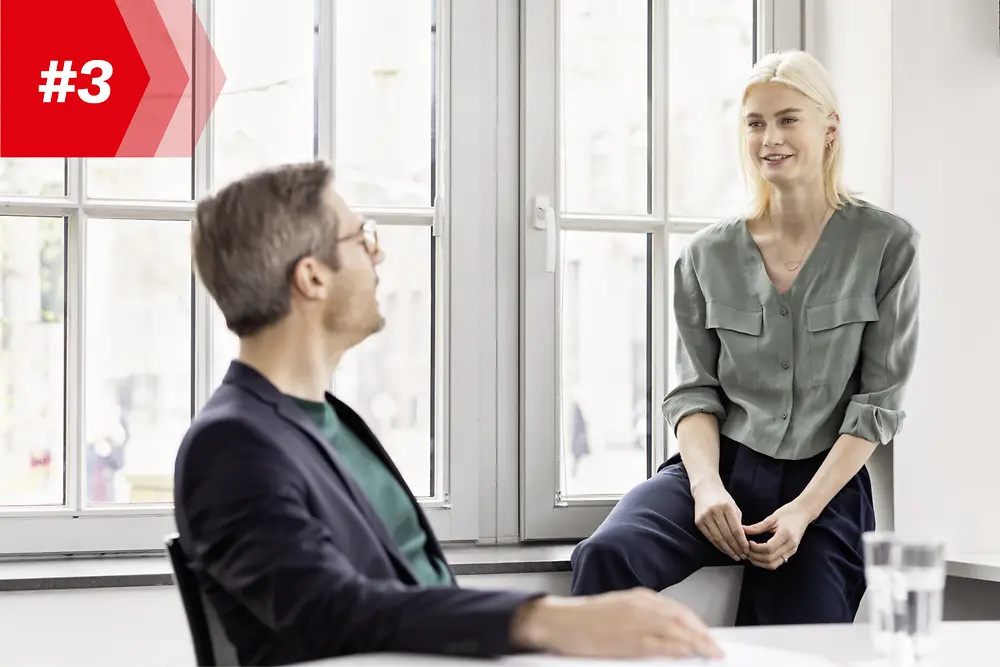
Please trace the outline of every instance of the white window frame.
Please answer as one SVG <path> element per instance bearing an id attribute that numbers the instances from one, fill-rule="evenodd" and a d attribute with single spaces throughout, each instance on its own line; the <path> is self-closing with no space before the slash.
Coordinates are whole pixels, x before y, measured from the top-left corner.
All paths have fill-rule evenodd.
<path id="1" fill-rule="evenodd" d="M 560 282 L 558 258 L 555 271 L 546 271 L 546 250 L 558 257 L 562 230 L 597 230 L 652 233 L 653 237 L 652 354 L 653 397 L 666 394 L 666 361 L 672 333 L 665 306 L 671 288 L 667 263 L 671 235 L 696 231 L 713 221 L 672 217 L 667 208 L 666 176 L 667 68 L 668 0 L 654 0 L 652 62 L 654 87 L 652 108 L 653 182 L 652 215 L 598 216 L 567 214 L 560 208 L 559 137 L 559 4 L 561 0 L 522 0 L 521 209 L 520 301 L 521 305 L 520 405 L 521 409 L 520 532 L 521 540 L 579 539 L 588 536 L 604 519 L 619 498 L 607 496 L 567 500 L 560 497 L 561 438 L 559 420 L 560 340 L 557 298 Z M 802 0 L 756 0 L 757 55 L 775 50 L 801 47 Z M 653 452 L 647 469 L 654 470 L 666 458 L 667 428 L 654 403 L 652 438 Z M 555 211 L 554 248 L 547 236 L 548 226 L 538 229 L 534 223 L 537 196 L 547 197 Z"/>
<path id="2" fill-rule="evenodd" d="M 497 141 L 483 143 L 482 138 L 497 135 L 497 0 L 462 2 L 438 0 L 437 199 L 434 207 L 411 209 L 358 208 L 384 225 L 402 224 L 429 227 L 438 253 L 436 281 L 436 454 L 440 481 L 437 497 L 421 504 L 441 541 L 493 539 L 497 527 L 489 519 L 497 500 L 482 489 L 496 486 L 496 403 L 497 357 L 496 262 L 497 238 Z M 67 218 L 66 327 L 66 506 L 47 508 L 0 508 L 0 558 L 28 556 L 110 554 L 162 551 L 164 537 L 175 530 L 172 504 L 84 507 L 81 460 L 83 402 L 85 241 L 87 218 L 191 221 L 195 202 L 129 201 L 87 198 L 85 162 L 73 158 L 67 162 L 67 195 L 60 198 L 0 197 L 0 216 L 61 216 Z M 335 1 L 319 1 L 319 157 L 334 163 Z M 213 390 L 213 304 L 203 285 L 195 279 L 193 304 L 193 403 L 199 410 Z M 212 190 L 211 118 L 194 152 L 195 201 Z M 208 34 L 213 35 L 212 0 L 197 0 L 196 7 Z"/>

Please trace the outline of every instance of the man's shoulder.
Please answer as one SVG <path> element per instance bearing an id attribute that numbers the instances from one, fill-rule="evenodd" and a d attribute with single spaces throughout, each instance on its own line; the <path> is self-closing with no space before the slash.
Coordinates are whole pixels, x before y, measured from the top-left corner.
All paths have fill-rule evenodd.
<path id="1" fill-rule="evenodd" d="M 201 462 L 218 458 L 229 458 L 241 448 L 271 449 L 270 445 L 277 445 L 273 432 L 273 409 L 251 393 L 231 385 L 223 384 L 217 389 L 192 421 L 179 447 L 177 458 L 177 467 L 179 473 L 188 459 L 197 458 Z M 273 446 L 276 454 L 279 447 Z"/>
<path id="2" fill-rule="evenodd" d="M 192 421 L 186 439 L 197 439 L 204 431 L 227 427 L 240 428 L 251 428 L 258 422 L 265 404 L 252 394 L 232 385 L 222 384 L 215 391 Z"/>

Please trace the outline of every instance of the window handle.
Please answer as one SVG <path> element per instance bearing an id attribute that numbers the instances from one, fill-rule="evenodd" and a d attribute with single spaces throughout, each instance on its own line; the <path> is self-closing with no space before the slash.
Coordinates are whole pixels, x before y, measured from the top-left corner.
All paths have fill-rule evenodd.
<path id="1" fill-rule="evenodd" d="M 548 196 L 536 196 L 533 218 L 534 229 L 546 231 L 546 272 L 555 274 L 556 262 L 556 216 Z"/>
<path id="2" fill-rule="evenodd" d="M 435 197 L 433 205 L 432 237 L 442 237 L 448 220 L 446 206 L 446 200 L 439 191 Z"/>

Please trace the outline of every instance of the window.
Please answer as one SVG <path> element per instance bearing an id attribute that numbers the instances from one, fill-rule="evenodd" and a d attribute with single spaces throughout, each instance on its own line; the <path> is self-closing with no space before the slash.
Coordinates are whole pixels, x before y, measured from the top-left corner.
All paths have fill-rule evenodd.
<path id="1" fill-rule="evenodd" d="M 522 350 L 524 440 L 521 536 L 526 539 L 578 538 L 589 535 L 623 493 L 647 478 L 675 447 L 660 412 L 660 402 L 673 383 L 674 342 L 670 298 L 672 265 L 693 232 L 737 210 L 745 195 L 736 145 L 740 87 L 758 48 L 792 46 L 792 29 L 779 27 L 774 17 L 792 10 L 780 2 L 645 0 L 532 2 L 524 18 L 524 198 L 522 204 L 528 224 L 523 235 L 524 346 Z"/>
<path id="2" fill-rule="evenodd" d="M 334 164 L 338 189 L 359 212 L 378 221 L 388 260 L 380 267 L 379 297 L 387 328 L 345 356 L 329 387 L 365 417 L 394 457 L 442 541 L 576 538 L 590 534 L 621 495 L 649 476 L 674 447 L 658 406 L 674 379 L 670 268 L 690 235 L 731 210 L 741 195 L 733 125 L 740 82 L 756 51 L 799 45 L 798 0 L 617 0 L 378 0 L 198 0 L 197 5 L 228 80 L 192 158 L 125 160 L 0 159 L 0 555 L 158 551 L 173 525 L 173 464 L 181 437 L 195 414 L 222 381 L 239 345 L 193 272 L 188 244 L 195 200 L 258 167 L 322 157 Z"/>
<path id="3" fill-rule="evenodd" d="M 449 92 L 451 3 L 436 0 L 326 1 L 208 0 L 198 6 L 228 80 L 192 158 L 125 160 L 0 160 L 0 407 L 0 554 L 157 550 L 172 526 L 173 458 L 192 417 L 222 380 L 239 344 L 193 272 L 189 244 L 194 201 L 199 197 L 259 167 L 323 157 L 334 163 L 338 189 L 356 209 L 380 222 L 380 239 L 389 259 L 380 269 L 380 302 L 389 322 L 385 330 L 345 356 L 330 389 L 360 412 L 380 436 L 444 540 L 476 538 L 478 481 L 449 481 L 452 468 L 474 466 L 478 454 L 449 453 L 449 432 L 465 437 L 477 415 L 449 415 L 449 390 L 465 392 L 477 384 L 475 349 L 445 352 L 451 326 L 467 327 L 461 313 L 449 316 L 450 280 L 476 272 L 477 257 L 461 255 L 452 262 L 444 211 L 471 208 L 444 195 L 450 168 L 466 154 L 447 152 L 449 108 L 467 102 Z M 482 134 L 483 122 L 458 123 Z M 459 235 L 478 243 L 477 230 Z M 465 56 L 482 60 L 468 45 Z"/>

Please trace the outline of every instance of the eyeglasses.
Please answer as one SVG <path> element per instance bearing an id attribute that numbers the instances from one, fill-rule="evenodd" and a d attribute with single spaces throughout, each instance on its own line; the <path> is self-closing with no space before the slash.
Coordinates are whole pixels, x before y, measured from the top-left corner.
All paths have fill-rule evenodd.
<path id="1" fill-rule="evenodd" d="M 371 219 L 367 219 L 363 223 L 361 227 L 358 231 L 340 238 L 336 239 L 335 243 L 338 244 L 352 241 L 362 237 L 365 250 L 373 258 L 379 253 L 380 249 L 377 230 L 377 224 L 375 220 Z M 301 260 L 310 255 L 312 253 L 305 253 L 294 260 L 289 266 L 289 276 Z"/>
<path id="2" fill-rule="evenodd" d="M 359 231 L 336 240 L 339 243 L 350 241 L 359 238 L 363 238 L 364 245 L 367 252 L 372 256 L 377 255 L 380 249 L 379 244 L 376 221 L 372 219 L 366 219 L 363 223 Z"/>

